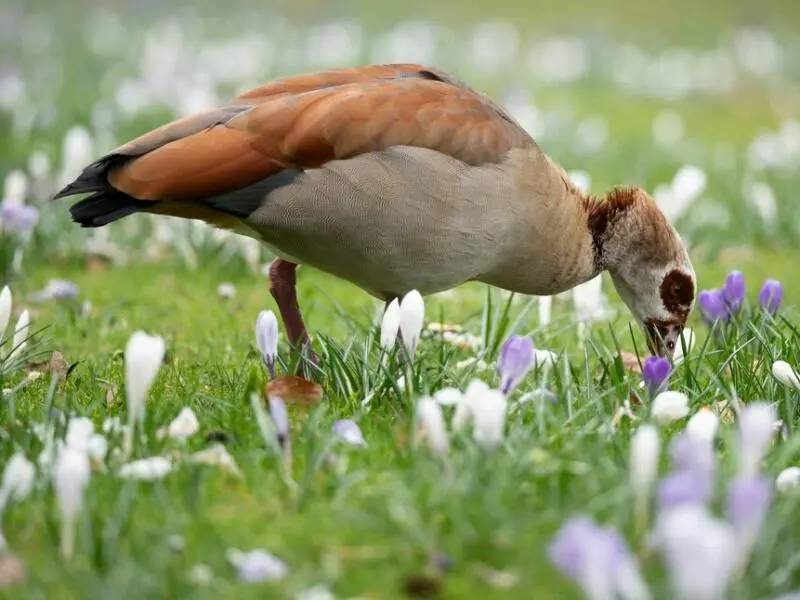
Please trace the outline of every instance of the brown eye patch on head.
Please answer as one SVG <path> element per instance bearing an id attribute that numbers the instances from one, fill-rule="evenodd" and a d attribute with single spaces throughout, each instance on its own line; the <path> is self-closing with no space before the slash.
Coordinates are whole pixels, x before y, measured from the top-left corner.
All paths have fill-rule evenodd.
<path id="1" fill-rule="evenodd" d="M 665 308 L 670 313 L 680 316 L 684 319 L 687 317 L 695 296 L 695 287 L 692 278 L 687 274 L 677 270 L 671 270 L 664 278 L 660 287 L 660 295 Z"/>

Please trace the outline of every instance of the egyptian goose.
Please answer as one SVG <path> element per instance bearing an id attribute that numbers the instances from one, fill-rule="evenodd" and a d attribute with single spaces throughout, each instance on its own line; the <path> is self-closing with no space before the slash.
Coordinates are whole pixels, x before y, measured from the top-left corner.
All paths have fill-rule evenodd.
<path id="1" fill-rule="evenodd" d="M 523 294 L 550 295 L 566 291 L 607 269 L 620 295 L 645 333 L 651 352 L 670 356 L 695 301 L 696 277 L 682 240 L 649 195 L 639 188 L 614 188 L 601 199 L 583 194 L 504 109 L 447 72 L 414 64 L 391 64 L 332 70 L 281 79 L 244 93 L 225 105 L 166 124 L 123 145 L 88 166 L 79 177 L 54 196 L 91 195 L 71 206 L 71 218 L 84 227 L 99 227 L 139 211 L 195 219 L 257 238 L 279 257 L 270 265 L 270 288 L 279 309 L 290 345 L 306 344 L 308 336 L 297 302 L 294 277 L 297 265 L 306 264 L 351 282 L 386 303 L 415 288 L 425 296 L 473 280 Z"/>

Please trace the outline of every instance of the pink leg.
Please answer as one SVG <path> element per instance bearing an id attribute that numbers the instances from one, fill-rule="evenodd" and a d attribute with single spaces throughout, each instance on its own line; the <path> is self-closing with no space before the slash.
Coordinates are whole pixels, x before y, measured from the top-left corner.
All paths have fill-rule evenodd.
<path id="1" fill-rule="evenodd" d="M 318 364 L 318 360 L 309 343 L 309 338 L 299 307 L 296 291 L 296 271 L 297 265 L 279 258 L 272 262 L 269 269 L 270 291 L 278 306 L 290 346 L 295 350 L 302 351 L 304 346 L 308 345 L 308 357 L 314 364 Z M 302 363 L 298 368 L 298 374 L 302 373 L 303 369 Z"/>

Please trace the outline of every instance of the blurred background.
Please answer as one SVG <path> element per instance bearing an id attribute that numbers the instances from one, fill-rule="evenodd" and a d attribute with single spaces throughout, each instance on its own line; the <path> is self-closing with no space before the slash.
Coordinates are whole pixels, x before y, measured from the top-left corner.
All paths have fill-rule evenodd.
<path id="1" fill-rule="evenodd" d="M 48 195 L 78 174 L 83 166 L 111 148 L 172 118 L 205 109 L 272 78 L 318 69 L 382 62 L 419 62 L 447 69 L 506 105 L 542 146 L 584 188 L 596 194 L 615 184 L 639 184 L 651 190 L 700 257 L 753 245 L 787 248 L 796 244 L 800 230 L 800 204 L 796 197 L 800 159 L 800 4 L 792 1 L 713 0 L 668 2 L 563 0 L 557 2 L 452 0 L 391 2 L 296 0 L 281 2 L 157 2 L 152 0 L 98 1 L 4 0 L 0 6 L 0 177 L 2 187 L 3 274 L 7 281 L 26 264 L 76 263 L 81 268 L 95 260 L 118 264 L 174 256 L 192 268 L 209 261 L 257 272 L 268 257 L 256 243 L 194 223 L 139 215 L 90 233 L 70 224 L 66 202 L 48 203 Z"/>

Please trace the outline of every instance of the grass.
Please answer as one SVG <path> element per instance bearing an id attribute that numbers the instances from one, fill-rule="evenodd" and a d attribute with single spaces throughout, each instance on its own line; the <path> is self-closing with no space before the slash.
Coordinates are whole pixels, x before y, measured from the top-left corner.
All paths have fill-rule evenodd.
<path id="1" fill-rule="evenodd" d="M 246 395 L 253 377 L 259 386 L 267 377 L 253 344 L 253 318 L 261 308 L 275 308 L 264 281 L 244 276 L 234 279 L 238 296 L 228 302 L 215 295 L 221 274 L 212 268 L 191 272 L 179 264 L 102 272 L 58 271 L 76 281 L 94 309 L 82 319 L 67 305 L 45 306 L 33 321 L 47 326 L 42 343 L 63 353 L 69 363 L 79 362 L 52 403 L 59 410 L 90 416 L 99 425 L 106 416 L 124 416 L 121 350 L 132 330 L 142 328 L 166 337 L 169 355 L 149 399 L 146 420 L 147 444 L 136 449 L 140 457 L 171 451 L 152 434 L 186 406 L 194 408 L 203 427 L 188 448 L 199 450 L 210 431 L 224 431 L 233 439 L 228 447 L 245 475 L 241 481 L 211 467 L 185 464 L 159 483 L 123 483 L 108 471 L 94 474 L 80 523 L 79 553 L 68 565 L 59 558 L 53 498 L 45 487 L 7 514 L 5 534 L 31 570 L 29 585 L 9 598 L 282 596 L 317 582 L 327 584 L 342 597 L 401 598 L 410 581 L 422 582 L 431 558 L 443 553 L 452 560 L 452 570 L 436 579 L 442 597 L 509 597 L 523 590 L 532 597 L 577 597 L 575 589 L 547 565 L 543 549 L 565 516 L 583 511 L 632 532 L 631 502 L 626 484 L 629 423 L 615 435 L 604 435 L 602 426 L 638 379 L 615 372 L 609 332 L 598 326 L 593 343 L 580 350 L 572 328 L 561 326 L 569 312 L 558 308 L 554 326 L 533 334 L 538 346 L 567 350 L 568 365 L 557 368 L 549 384 L 561 400 L 554 406 L 521 405 L 512 416 L 505 444 L 489 456 L 465 438 L 454 443 L 451 475 L 425 449 L 410 445 L 411 424 L 403 395 L 382 391 L 367 414 L 359 407 L 365 393 L 347 370 L 385 387 L 373 350 L 368 368 L 360 367 L 360 357 L 375 334 L 353 333 L 369 329 L 375 302 L 332 278 L 306 271 L 299 282 L 310 325 L 333 353 L 350 344 L 350 358 L 325 370 L 328 389 L 354 382 L 353 394 L 327 393 L 324 402 L 307 413 L 291 405 L 297 490 L 287 488 L 280 475 L 279 462 L 259 433 Z M 767 398 L 778 401 L 789 422 L 796 423 L 796 399 L 767 375 L 772 358 L 799 356 L 800 338 L 789 327 L 744 332 L 724 348 L 701 350 L 676 373 L 673 388 L 688 391 L 695 409 L 731 396 L 732 388 L 744 400 Z M 797 552 L 796 542 L 779 534 L 797 527 L 797 497 L 780 498 L 763 538 L 758 571 L 747 576 L 746 598 L 771 592 L 769 575 Z M 49 380 L 43 376 L 13 397 L 18 423 L 11 425 L 5 403 L 3 447 L 18 447 L 35 457 L 40 446 L 29 424 L 44 421 Z M 227 548 L 266 548 L 291 565 L 291 575 L 283 582 L 262 587 L 237 584 L 224 556 Z M 418 360 L 423 386 L 460 385 L 469 379 L 452 365 L 468 355 L 437 339 L 425 339 Z M 483 290 L 475 285 L 451 299 L 435 298 L 426 306 L 430 319 L 441 317 L 479 333 Z M 365 450 L 331 445 L 330 425 L 337 418 L 357 418 L 369 445 Z M 772 475 L 798 457 L 800 438 L 792 437 L 771 455 L 767 469 Z M 186 575 L 197 562 L 208 565 L 216 575 L 210 586 L 193 586 Z M 489 568 L 519 577 L 508 591 L 486 581 Z M 792 260 L 785 260 L 770 271 L 788 282 L 787 297 L 800 293 L 791 283 Z M 761 275 L 764 254 L 742 266 L 751 282 Z M 611 328 L 626 349 L 632 348 L 622 317 Z M 700 270 L 703 282 L 740 263 Z M 524 300 L 511 303 L 512 319 L 526 309 Z M 34 287 L 51 274 L 46 268 L 28 281 Z M 183 553 L 171 550 L 176 535 L 186 540 Z M 734 432 L 730 425 L 723 428 L 723 453 Z M 536 321 L 523 318 L 520 331 L 527 334 Z M 523 391 L 536 387 L 538 375 L 524 382 Z M 766 362 L 754 371 L 751 362 L 758 357 Z M 330 452 L 339 459 L 331 466 L 324 458 Z M 727 455 L 726 471 L 736 462 Z M 647 570 L 657 576 L 656 563 Z"/>
<path id="2" fill-rule="evenodd" d="M 426 299 L 426 321 L 456 323 L 483 340 L 482 350 L 461 350 L 432 333 L 424 337 L 416 358 L 412 395 L 397 389 L 398 364 L 381 363 L 375 320 L 378 303 L 348 284 L 308 268 L 298 271 L 301 306 L 322 357 L 323 402 L 308 409 L 290 403 L 293 462 L 288 478 L 255 419 L 249 396 L 268 380 L 253 338 L 257 312 L 275 307 L 265 278 L 247 269 L 238 253 L 226 259 L 206 241 L 174 228 L 175 238 L 196 248 L 199 267 L 191 269 L 174 246 L 158 247 L 164 258 L 146 260 L 159 241 L 144 218 L 109 227 L 109 238 L 131 262 L 102 269 L 87 269 L 84 233 L 67 221 L 65 204 L 48 205 L 41 196 L 33 199 L 43 213 L 20 273 L 2 272 L 14 291 L 15 311 L 30 308 L 35 339 L 29 359 L 40 361 L 57 349 L 72 367 L 66 382 L 54 385 L 47 372 L 30 381 L 25 370 L 10 373 L 0 387 L 13 390 L 0 400 L 0 466 L 17 449 L 34 462 L 43 448 L 32 427 L 64 413 L 90 417 L 98 429 L 108 417 L 126 418 L 123 348 L 134 329 L 164 336 L 168 354 L 148 398 L 143 440 L 136 444 L 135 456 L 173 455 L 181 447 L 154 435 L 187 405 L 197 413 L 202 429 L 187 442 L 186 452 L 198 451 L 222 436 L 243 474 L 239 479 L 216 467 L 182 463 L 164 479 L 153 483 L 123 481 L 108 464 L 93 473 L 79 522 L 76 555 L 67 563 L 59 555 L 59 514 L 48 481 L 40 476 L 31 498 L 6 510 L 2 528 L 10 549 L 28 566 L 26 583 L 0 591 L 2 598 L 293 598 L 315 584 L 323 584 L 340 597 L 385 599 L 427 595 L 442 598 L 581 598 L 579 590 L 547 562 L 546 545 L 566 518 L 583 512 L 620 529 L 633 549 L 640 552 L 646 540 L 635 529 L 628 471 L 630 436 L 639 423 L 623 419 L 615 430 L 608 430 L 614 411 L 639 384 L 639 375 L 622 371 L 617 351 L 643 349 L 641 334 L 630 330 L 629 316 L 606 280 L 605 285 L 617 317 L 593 325 L 588 341 L 580 342 L 570 302 L 556 301 L 551 325 L 540 327 L 533 302 L 473 284 Z M 562 119 L 541 146 L 563 166 L 590 172 L 595 194 L 617 183 L 639 183 L 650 189 L 670 180 L 681 164 L 697 164 L 708 174 L 708 189 L 677 224 L 689 243 L 701 288 L 717 287 L 731 268 L 745 272 L 751 303 L 764 278 L 781 279 L 786 301 L 777 321 L 755 319 L 715 343 L 696 313 L 691 323 L 699 338 L 695 349 L 671 377 L 670 386 L 689 395 L 693 412 L 706 406 L 730 416 L 728 407 L 761 399 L 774 402 L 791 435 L 776 442 L 764 464 L 770 478 L 800 460 L 798 393 L 785 388 L 769 374 L 772 360 L 800 363 L 797 203 L 793 202 L 797 172 L 750 172 L 743 157 L 751 140 L 797 112 L 791 71 L 768 83 L 746 79 L 730 94 L 693 96 L 671 101 L 633 97 L 599 73 L 573 85 L 550 86 L 526 80 L 524 72 L 473 73 L 457 54 L 448 58 L 478 87 L 499 98 L 510 89 L 525 88 L 542 111 Z M 73 124 L 90 122 L 94 104 L 113 103 L 114 86 L 136 65 L 137 52 L 111 58 L 92 54 L 78 35 L 79 23 L 66 20 L 48 57 L 20 47 L 13 54 L 34 84 L 37 123 L 26 135 L 13 137 L 10 115 L 0 115 L 0 175 L 22 167 L 33 150 L 43 150 L 59 166 L 63 133 Z M 466 433 L 457 435 L 445 463 L 414 442 L 413 408 L 417 396 L 452 385 L 464 389 L 473 376 L 498 385 L 494 364 L 499 344 L 512 332 L 532 336 L 537 347 L 555 350 L 561 358 L 550 374 L 530 373 L 514 397 L 544 385 L 557 395 L 557 403 L 512 403 L 504 443 L 494 453 L 481 450 Z M 765 600 L 800 586 L 800 542 L 790 533 L 800 527 L 799 493 L 778 495 L 749 566 L 730 597 L 736 600 Z M 582 22 L 607 20 L 649 48 L 676 44 L 679 28 L 691 44 L 714 22 L 722 38 L 748 9 L 717 1 L 690 24 L 678 9 L 626 12 L 591 6 Z M 256 585 L 239 582 L 225 554 L 229 548 L 270 550 L 290 567 L 285 580 Z M 753 176 L 770 184 L 778 199 L 778 219 L 769 227 L 742 198 L 741 182 Z M 687 142 L 670 151 L 653 146 L 652 119 L 665 107 L 682 115 Z M 115 115 L 112 134 L 119 142 L 158 124 L 171 115 L 169 107 L 150 106 L 135 116 Z M 574 146 L 576 122 L 597 115 L 608 123 L 609 141 L 600 153 L 587 156 Z M 555 31 L 570 23 L 566 11 L 542 15 L 518 6 L 494 7 L 519 25 Z M 28 299 L 54 277 L 74 281 L 80 288 L 79 300 L 35 304 Z M 722 483 L 736 470 L 735 424 L 724 421 L 718 439 Z M 333 439 L 331 425 L 340 417 L 357 420 L 368 447 L 353 449 Z M 664 568 L 655 557 L 643 556 L 643 569 L 657 599 L 671 597 Z M 41 61 L 72 85 L 43 86 L 37 75 Z M 762 7 L 764 21 L 790 23 L 782 3 Z M 363 15 L 370 28 L 400 18 L 395 9 Z M 698 219 L 711 200 L 723 207 L 727 219 Z M 718 165 L 714 154 L 722 143 L 735 152 L 734 164 Z M 459 362 L 479 356 L 491 367 L 484 372 L 461 368 Z M 197 565 L 207 565 L 214 577 L 203 585 L 192 578 Z M 216 287 L 227 280 L 237 287 L 235 299 L 220 298 Z M 132 48 L 148 25 L 130 21 Z M 428 9 L 435 18 L 455 13 L 442 2 Z M 457 12 L 466 22 L 477 18 L 476 2 Z M 725 496 L 721 482 L 713 506 L 720 510 Z M 282 340 L 280 374 L 290 357 Z M 681 422 L 665 429 L 665 440 L 682 429 Z M 372 393 L 368 410 L 361 402 Z"/>

